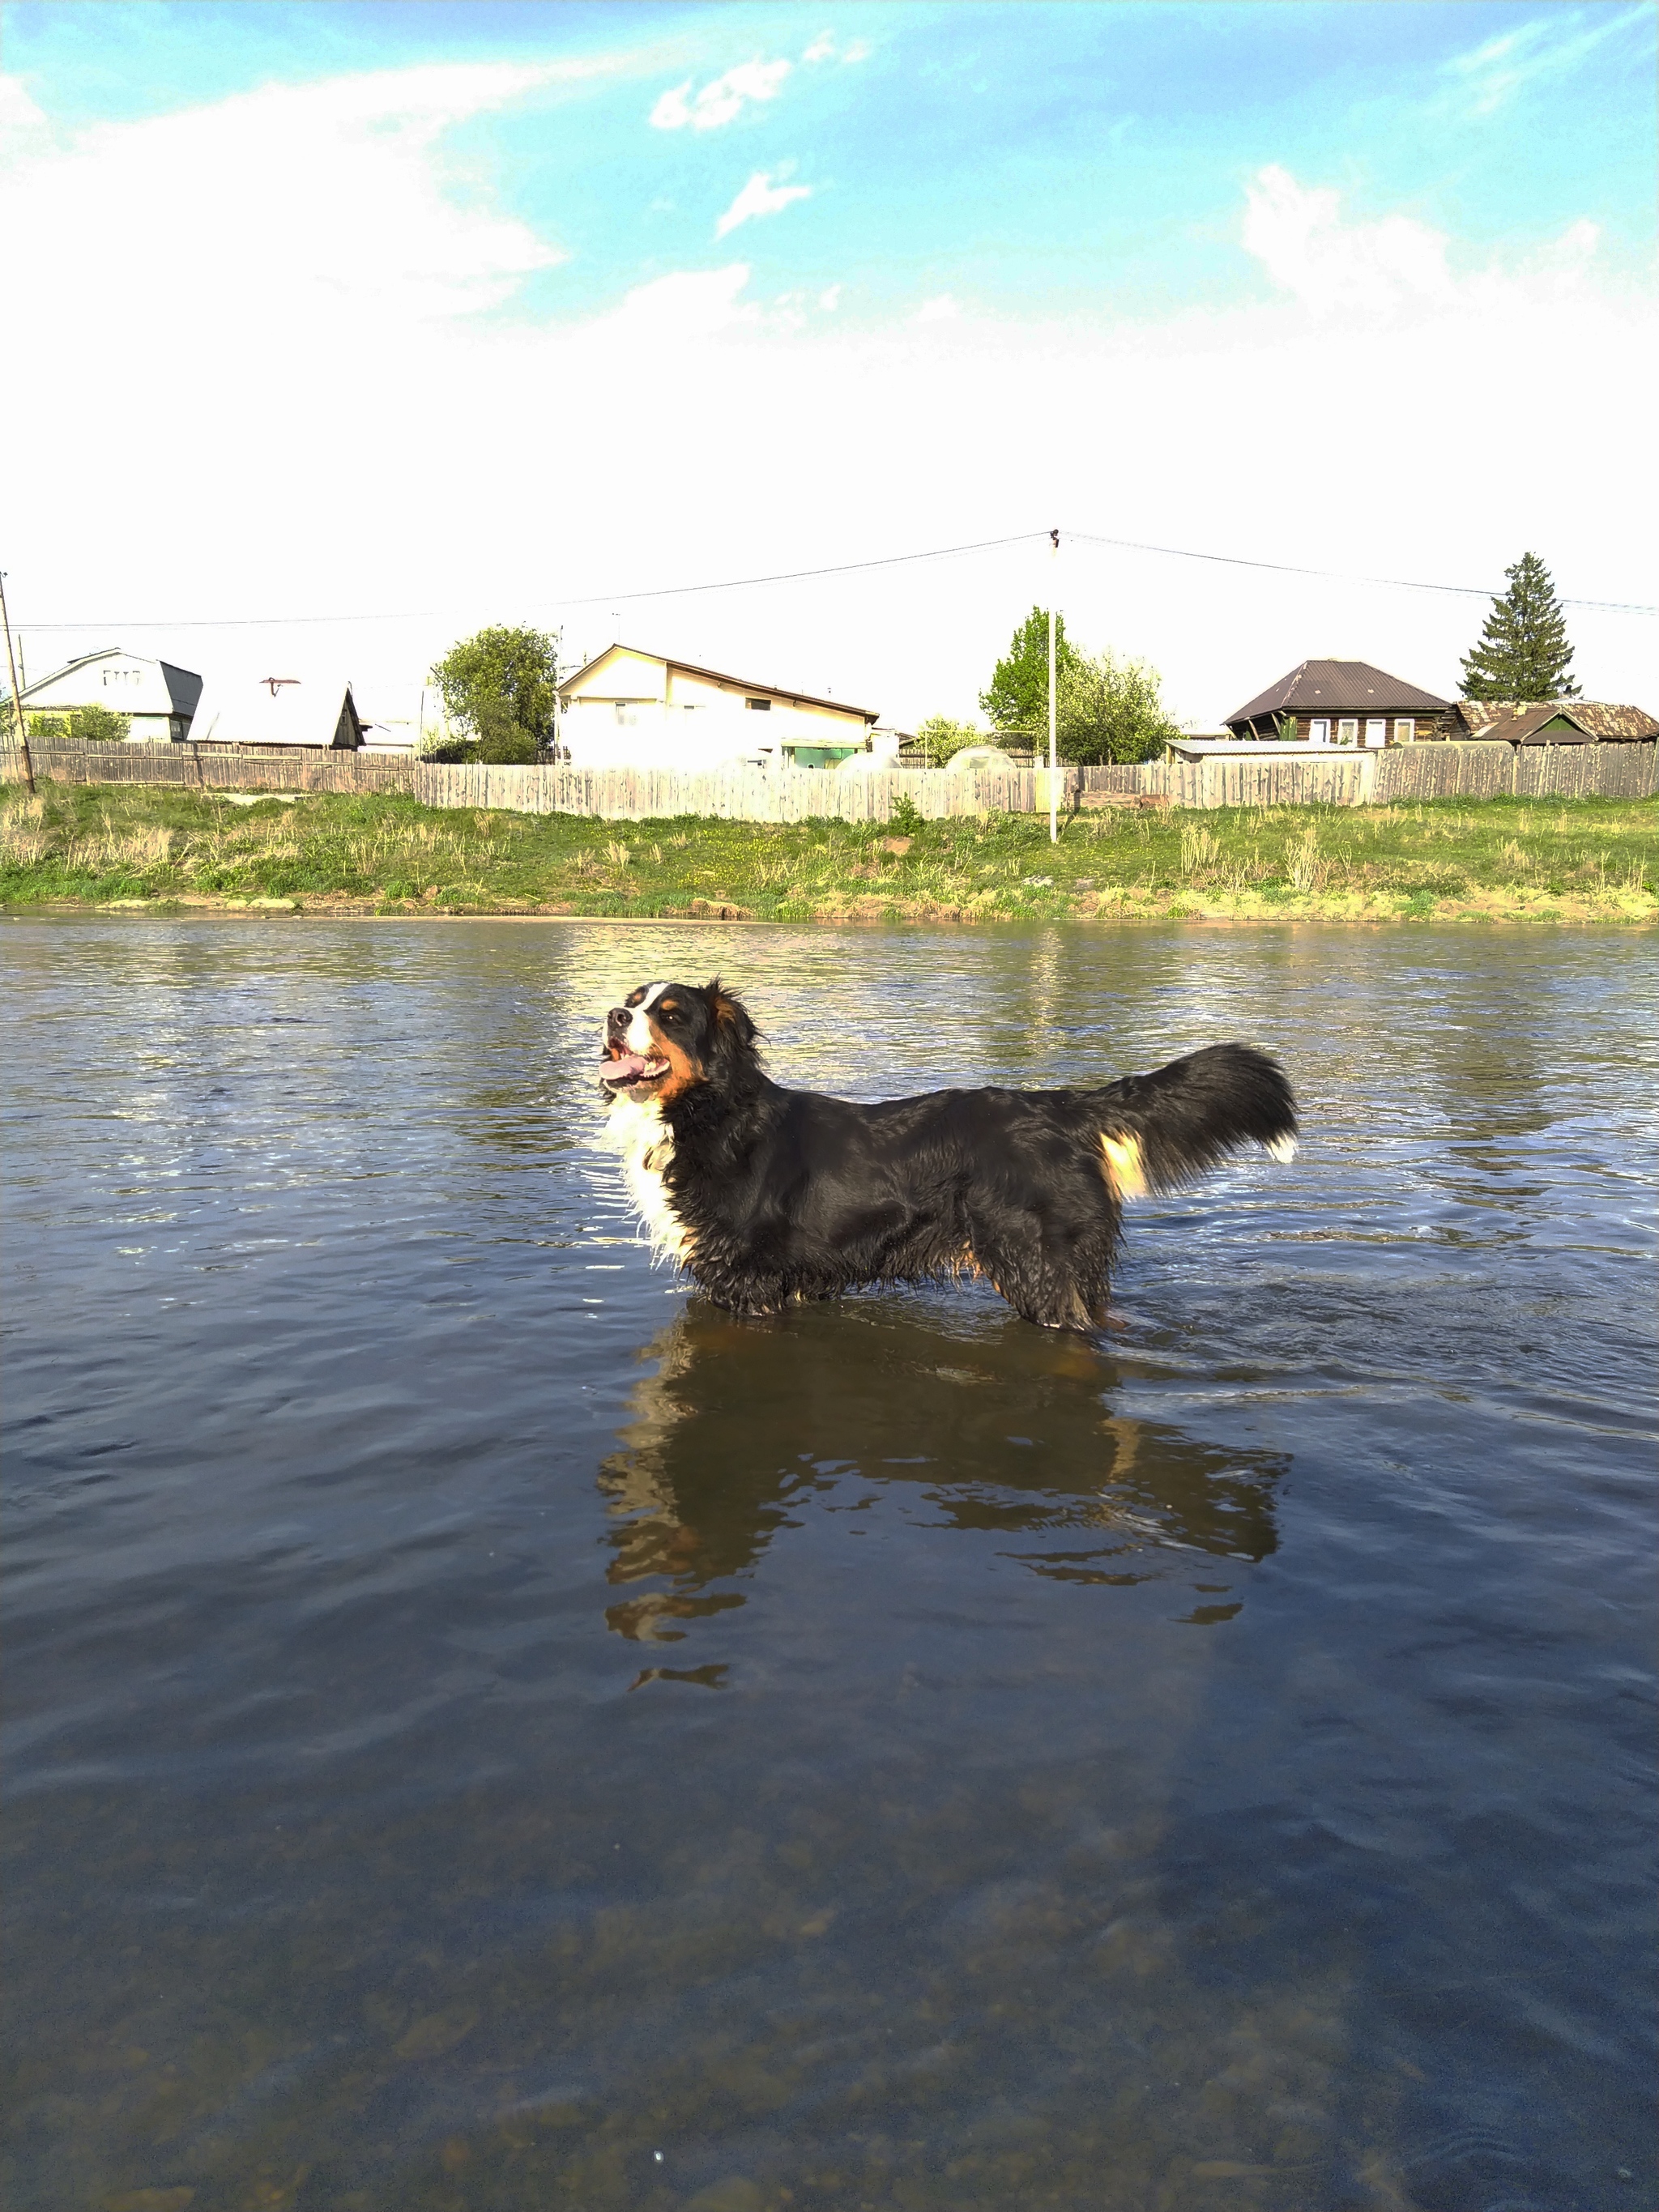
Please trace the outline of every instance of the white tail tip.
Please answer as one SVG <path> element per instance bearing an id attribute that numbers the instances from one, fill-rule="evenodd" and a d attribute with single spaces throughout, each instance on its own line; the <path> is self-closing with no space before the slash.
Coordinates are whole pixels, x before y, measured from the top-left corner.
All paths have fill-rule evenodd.
<path id="1" fill-rule="evenodd" d="M 1266 1148 L 1271 1158 L 1282 1164 L 1289 1164 L 1297 1157 L 1297 1141 L 1294 1136 L 1280 1136 L 1268 1143 Z"/>

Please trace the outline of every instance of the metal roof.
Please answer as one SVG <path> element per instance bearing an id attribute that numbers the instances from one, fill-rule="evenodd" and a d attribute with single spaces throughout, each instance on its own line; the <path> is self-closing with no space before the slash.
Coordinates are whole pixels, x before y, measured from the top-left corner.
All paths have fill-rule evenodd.
<path id="1" fill-rule="evenodd" d="M 331 748 L 343 714 L 348 714 L 359 737 L 362 726 L 349 679 L 343 676 L 308 674 L 298 678 L 287 677 L 239 678 L 234 682 L 216 681 L 208 687 L 191 726 L 191 742 Z"/>
<path id="2" fill-rule="evenodd" d="M 1595 732 L 1589 728 L 1574 705 L 1565 702 L 1548 702 L 1525 709 L 1484 727 L 1482 737 L 1518 744 L 1596 743 Z M 1571 734 L 1547 729 L 1547 724 L 1565 720 L 1571 726 Z"/>
<path id="3" fill-rule="evenodd" d="M 736 686 L 750 692 L 764 693 L 798 703 L 827 708 L 872 723 L 878 720 L 878 710 L 865 708 L 843 701 L 689 663 L 678 657 L 627 645 L 617 640 L 562 680 L 556 687 L 562 702 L 565 692 L 601 664 L 611 652 L 626 652 L 673 669 Z"/>
<path id="4" fill-rule="evenodd" d="M 1531 714 L 1535 708 L 1565 713 L 1589 734 L 1601 741 L 1650 740 L 1659 737 L 1659 720 L 1632 704 L 1575 700 L 1550 702 L 1504 701 L 1459 701 L 1459 714 L 1473 737 L 1510 738 L 1513 733 L 1506 725 L 1514 718 Z"/>
<path id="5" fill-rule="evenodd" d="M 1229 725 L 1279 712 L 1387 714 L 1397 711 L 1445 711 L 1453 703 L 1361 660 L 1308 659 L 1224 719 Z"/>

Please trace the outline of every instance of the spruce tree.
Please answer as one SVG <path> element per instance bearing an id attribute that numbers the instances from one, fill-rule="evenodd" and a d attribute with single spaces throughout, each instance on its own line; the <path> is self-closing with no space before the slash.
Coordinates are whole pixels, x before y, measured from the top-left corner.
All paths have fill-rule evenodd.
<path id="1" fill-rule="evenodd" d="M 1510 589 L 1493 601 L 1480 640 L 1463 662 L 1462 695 L 1471 699 L 1542 702 L 1578 696 L 1578 687 L 1569 674 L 1574 653 L 1566 635 L 1565 617 L 1549 572 L 1537 555 L 1528 552 L 1504 571 Z"/>

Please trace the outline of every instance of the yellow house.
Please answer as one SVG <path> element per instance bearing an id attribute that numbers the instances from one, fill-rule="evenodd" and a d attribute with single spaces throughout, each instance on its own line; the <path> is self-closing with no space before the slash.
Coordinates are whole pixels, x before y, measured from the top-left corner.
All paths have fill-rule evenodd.
<path id="1" fill-rule="evenodd" d="M 565 678 L 558 687 L 560 753 L 575 767 L 676 766 L 707 768 L 729 762 L 783 759 L 800 767 L 831 767 L 866 748 L 878 711 L 732 675 L 616 643 Z"/>

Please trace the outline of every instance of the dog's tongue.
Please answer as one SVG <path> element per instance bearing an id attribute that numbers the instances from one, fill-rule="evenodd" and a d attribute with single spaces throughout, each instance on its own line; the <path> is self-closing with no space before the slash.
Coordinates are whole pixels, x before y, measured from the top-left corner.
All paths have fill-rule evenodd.
<path id="1" fill-rule="evenodd" d="M 629 1054 L 617 1058 L 602 1057 L 599 1064 L 599 1072 L 602 1081 L 613 1085 L 635 1080 L 647 1072 L 647 1063 L 641 1056 Z"/>

